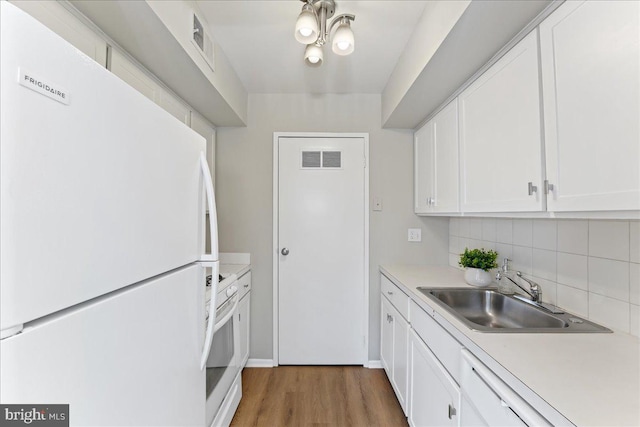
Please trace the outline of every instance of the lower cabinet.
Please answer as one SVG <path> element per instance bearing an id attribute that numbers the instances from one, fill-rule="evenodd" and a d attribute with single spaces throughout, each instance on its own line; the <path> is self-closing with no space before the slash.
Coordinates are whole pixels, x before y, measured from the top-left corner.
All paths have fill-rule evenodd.
<path id="1" fill-rule="evenodd" d="M 381 361 L 394 390 L 405 415 L 407 414 L 408 370 L 408 346 L 409 324 L 383 295 L 382 300 L 381 355 Z"/>
<path id="2" fill-rule="evenodd" d="M 250 344 L 250 291 L 241 299 L 238 305 L 239 328 L 240 346 L 239 344 L 240 366 L 244 367 L 248 361 Z"/>
<path id="3" fill-rule="evenodd" d="M 249 358 L 250 344 L 250 301 L 251 291 L 251 272 L 247 272 L 238 278 L 238 289 L 240 300 L 238 304 L 237 311 L 239 330 L 237 335 L 238 337 L 238 346 L 237 346 L 239 357 L 240 367 L 244 368 Z"/>
<path id="4" fill-rule="evenodd" d="M 457 426 L 459 422 L 460 392 L 459 387 L 429 348 L 415 332 L 410 330 L 410 351 L 409 355 L 410 365 L 410 397 L 408 419 L 410 426 Z"/>

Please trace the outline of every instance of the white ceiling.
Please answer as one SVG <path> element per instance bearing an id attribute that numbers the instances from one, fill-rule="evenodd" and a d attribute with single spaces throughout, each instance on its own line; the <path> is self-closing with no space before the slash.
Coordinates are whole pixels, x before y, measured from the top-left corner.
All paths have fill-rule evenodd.
<path id="1" fill-rule="evenodd" d="M 343 13 L 355 14 L 356 18 L 352 25 L 355 36 L 355 52 L 344 58 L 331 52 L 330 45 L 324 47 L 324 62 L 320 68 L 307 67 L 303 60 L 304 46 L 294 39 L 294 26 L 302 5 L 298 0 L 275 1 L 269 0 L 246 0 L 216 1 L 202 0 L 196 2 L 209 25 L 211 34 L 230 62 L 249 93 L 382 93 L 391 74 L 424 9 L 426 1 L 379 0 L 359 1 L 336 0 L 336 16 Z"/>

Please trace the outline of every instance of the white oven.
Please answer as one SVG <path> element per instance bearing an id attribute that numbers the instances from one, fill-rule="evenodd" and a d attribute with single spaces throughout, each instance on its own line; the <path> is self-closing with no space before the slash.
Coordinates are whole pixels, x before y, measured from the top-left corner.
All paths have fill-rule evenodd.
<path id="1" fill-rule="evenodd" d="M 237 312 L 239 297 L 235 274 L 220 281 L 217 290 L 214 334 L 206 366 L 206 426 L 210 426 L 219 410 L 240 369 L 239 340 L 239 328 Z"/>

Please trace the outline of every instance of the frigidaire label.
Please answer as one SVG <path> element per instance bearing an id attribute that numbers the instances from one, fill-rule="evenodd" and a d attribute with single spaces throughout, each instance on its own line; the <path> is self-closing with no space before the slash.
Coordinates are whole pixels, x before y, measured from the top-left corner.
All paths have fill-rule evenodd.
<path id="1" fill-rule="evenodd" d="M 69 93 L 66 89 L 59 85 L 42 78 L 22 69 L 19 69 L 19 83 L 23 86 L 33 90 L 39 93 L 64 104 L 69 105 Z"/>

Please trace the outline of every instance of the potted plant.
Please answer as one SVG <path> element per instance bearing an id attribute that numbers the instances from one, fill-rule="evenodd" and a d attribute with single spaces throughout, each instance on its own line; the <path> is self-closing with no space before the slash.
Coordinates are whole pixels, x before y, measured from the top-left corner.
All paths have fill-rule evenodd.
<path id="1" fill-rule="evenodd" d="M 465 281 L 469 284 L 475 286 L 487 286 L 492 283 L 492 277 L 488 270 L 499 267 L 498 266 L 496 261 L 498 253 L 492 250 L 477 249 L 470 250 L 466 247 L 464 251 L 460 256 L 459 265 L 465 268 Z"/>

